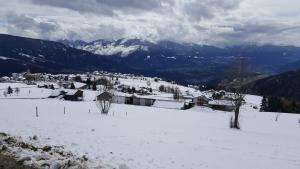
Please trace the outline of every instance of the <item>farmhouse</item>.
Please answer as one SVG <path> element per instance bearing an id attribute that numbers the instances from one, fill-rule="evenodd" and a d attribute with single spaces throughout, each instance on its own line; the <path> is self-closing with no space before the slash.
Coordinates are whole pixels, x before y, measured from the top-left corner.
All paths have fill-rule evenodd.
<path id="1" fill-rule="evenodd" d="M 152 106 L 156 99 L 144 96 L 142 96 L 135 94 L 130 94 L 118 92 L 113 95 L 113 99 L 112 101 L 113 103 L 124 104 L 136 105 L 147 106 Z"/>
<path id="2" fill-rule="evenodd" d="M 138 105 L 145 106 L 152 106 L 155 101 L 155 99 L 149 98 L 135 94 L 134 94 L 130 97 L 126 97 L 126 104 Z"/>
<path id="3" fill-rule="evenodd" d="M 6 76 L 4 76 L 0 78 L 0 82 L 5 82 L 10 80 L 10 78 Z"/>
<path id="4" fill-rule="evenodd" d="M 56 98 L 60 96 L 64 96 L 67 92 L 66 92 L 63 90 L 53 90 L 50 96 L 48 97 L 51 98 Z"/>
<path id="5" fill-rule="evenodd" d="M 68 91 L 63 97 L 65 100 L 74 101 L 82 101 L 83 99 L 83 91 L 79 90 L 70 90 L 72 91 Z"/>
<path id="6" fill-rule="evenodd" d="M 209 107 L 215 110 L 228 111 L 233 111 L 235 108 L 235 106 L 233 105 L 231 101 L 225 100 L 211 100 L 213 101 L 209 101 L 208 106 Z"/>
<path id="7" fill-rule="evenodd" d="M 157 99 L 153 106 L 154 107 L 162 108 L 171 109 L 176 109 L 180 110 L 184 109 L 185 105 L 185 102 L 183 101 L 171 100 L 167 100 L 159 99 L 158 101 Z"/>
<path id="8" fill-rule="evenodd" d="M 205 95 L 201 95 L 201 96 L 194 97 L 192 100 L 193 103 L 197 106 L 203 106 L 208 105 L 209 101 L 209 97 L 208 99 Z"/>

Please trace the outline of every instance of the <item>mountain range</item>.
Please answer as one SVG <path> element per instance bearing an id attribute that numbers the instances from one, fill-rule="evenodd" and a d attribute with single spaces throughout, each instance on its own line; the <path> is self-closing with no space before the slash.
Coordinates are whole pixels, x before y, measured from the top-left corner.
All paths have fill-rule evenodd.
<path id="1" fill-rule="evenodd" d="M 300 68 L 300 48 L 292 46 L 258 45 L 247 45 L 224 47 L 220 47 L 204 45 L 180 43 L 169 41 L 163 41 L 153 42 L 141 39 L 133 38 L 127 38 L 115 40 L 106 40 L 102 39 L 91 42 L 62 40 L 56 41 L 58 42 L 0 34 L 0 67 L 1 75 L 7 75 L 13 72 L 23 71 L 29 68 L 33 71 L 40 72 L 48 72 L 61 73 L 101 70 L 126 73 L 131 73 L 140 74 L 148 76 L 157 76 L 183 84 L 204 84 L 211 85 L 215 84 L 222 79 L 225 72 L 234 62 L 237 58 L 242 57 L 247 58 L 254 71 L 263 74 L 275 74 L 280 73 L 286 70 L 294 70 Z"/>

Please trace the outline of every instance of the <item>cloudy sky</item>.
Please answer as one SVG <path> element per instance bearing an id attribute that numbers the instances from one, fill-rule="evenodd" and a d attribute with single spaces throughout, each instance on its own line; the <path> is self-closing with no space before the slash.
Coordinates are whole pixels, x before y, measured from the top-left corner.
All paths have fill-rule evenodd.
<path id="1" fill-rule="evenodd" d="M 10 34 L 30 37 L 54 40 L 61 39 L 70 39 L 74 40 L 79 39 L 90 41 L 103 38 L 106 39 L 116 39 L 121 38 L 136 37 L 155 41 L 165 39 L 181 42 L 205 44 L 220 45 L 227 45 L 249 43 L 263 44 L 267 43 L 300 46 L 300 0 L 0 0 L 0 33 Z"/>

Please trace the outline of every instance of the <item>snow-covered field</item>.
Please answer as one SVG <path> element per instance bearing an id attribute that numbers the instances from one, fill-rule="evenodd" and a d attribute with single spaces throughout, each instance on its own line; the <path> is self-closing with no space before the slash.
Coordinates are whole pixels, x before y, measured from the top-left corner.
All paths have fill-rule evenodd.
<path id="1" fill-rule="evenodd" d="M 0 132 L 5 132 L 17 136 L 22 136 L 24 140 L 30 142 L 29 138 L 36 134 L 39 139 L 39 144 L 48 145 L 64 146 L 66 150 L 71 151 L 79 156 L 85 155 L 90 159 L 89 168 L 95 167 L 127 169 L 193 169 L 205 168 L 214 169 L 232 169 L 236 168 L 251 169 L 285 169 L 300 169 L 300 126 L 298 122 L 300 115 L 286 114 L 281 114 L 276 122 L 276 113 L 259 112 L 252 106 L 259 106 L 261 97 L 255 96 L 246 96 L 247 104 L 242 107 L 241 114 L 241 130 L 229 129 L 229 122 L 232 113 L 211 110 L 210 108 L 198 107 L 188 110 L 179 110 L 117 104 L 113 104 L 109 116 L 101 115 L 92 99 L 96 94 L 90 90 L 86 95 L 87 99 L 83 102 L 72 102 L 55 99 L 5 99 L 2 95 L 0 101 Z M 30 92 L 37 92 L 36 96 L 40 97 L 51 91 L 47 89 L 35 89 Z M 38 109 L 39 117 L 36 117 L 36 105 Z M 67 113 L 64 114 L 64 107 Z"/>

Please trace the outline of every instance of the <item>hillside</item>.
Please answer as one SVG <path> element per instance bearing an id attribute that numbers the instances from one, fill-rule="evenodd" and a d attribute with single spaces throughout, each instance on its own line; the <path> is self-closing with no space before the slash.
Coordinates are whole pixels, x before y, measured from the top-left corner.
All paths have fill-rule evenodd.
<path id="1" fill-rule="evenodd" d="M 82 50 L 75 49 L 57 42 L 35 39 L 6 35 L 0 34 L 0 75 L 9 75 L 14 72 L 20 72 L 29 69 L 33 72 L 52 72 L 56 73 L 67 72 L 81 72 L 97 70 L 122 71 L 129 71 L 129 68 L 124 65 L 120 64 L 116 62 L 92 53 Z"/>
<path id="2" fill-rule="evenodd" d="M 258 80 L 245 86 L 245 90 L 250 93 L 255 94 L 270 96 L 277 96 L 295 100 L 300 101 L 300 87 L 299 89 L 300 83 L 300 70 L 296 71 L 287 72 L 279 75 L 272 76 Z"/>
<path id="3" fill-rule="evenodd" d="M 292 46 L 260 45 L 248 45 L 220 47 L 204 45 L 179 43 L 165 40 L 156 42 L 152 42 L 141 39 L 127 39 L 110 40 L 110 41 L 102 39 L 91 42 L 77 41 L 66 41 L 68 40 L 60 41 L 67 45 L 94 53 L 108 56 L 125 64 L 133 66 L 138 69 L 153 69 L 162 71 L 176 69 L 181 69 L 183 70 L 189 68 L 202 70 L 198 72 L 208 72 L 212 73 L 217 72 L 222 72 L 224 67 L 228 67 L 236 57 L 246 57 L 254 70 L 254 71 L 264 73 L 270 73 L 272 74 L 284 71 L 286 69 L 294 70 L 300 68 L 300 64 L 296 62 L 300 61 L 300 48 Z"/>
<path id="4" fill-rule="evenodd" d="M 247 58 L 253 70 L 262 74 L 277 74 L 282 66 L 291 69 L 297 69 L 300 58 L 300 48 L 289 46 L 274 46 L 270 45 L 258 46 L 254 45 L 225 47 L 223 48 L 212 46 L 193 44 L 185 44 L 168 41 L 151 42 L 139 39 L 121 39 L 112 41 L 106 40 L 99 40 L 91 42 L 77 41 L 68 41 L 66 40 L 58 42 L 20 37 L 0 34 L 0 71 L 0 75 L 9 75 L 13 72 L 20 72 L 29 69 L 34 72 L 68 73 L 100 70 L 116 72 L 140 74 L 147 76 L 155 76 L 159 77 L 182 84 L 205 84 L 211 86 L 215 85 L 222 80 L 224 76 L 224 72 L 230 68 L 235 60 L 242 56 Z"/>
<path id="5" fill-rule="evenodd" d="M 5 96 L 0 93 L 0 131 L 9 134 L 0 134 L 0 140 L 7 147 L 8 151 L 3 151 L 9 155 L 13 154 L 16 159 L 27 158 L 26 164 L 36 167 L 45 166 L 67 168 L 71 166 L 75 168 L 96 168 L 110 169 L 114 168 L 123 169 L 133 169 L 160 168 L 164 169 L 201 168 L 205 165 L 207 168 L 222 169 L 242 168 L 246 169 L 261 168 L 269 168 L 280 169 L 284 168 L 299 169 L 299 132 L 295 132 L 300 127 L 298 121 L 300 115 L 284 114 L 279 115 L 268 112 L 259 112 L 261 97 L 250 95 L 245 96 L 245 103 L 241 109 L 241 130 L 230 129 L 229 122 L 233 113 L 214 110 L 207 107 L 199 106 L 186 110 L 182 110 L 173 106 L 183 105 L 183 102 L 173 101 L 172 94 L 158 91 L 161 85 L 177 86 L 182 93 L 198 94 L 209 94 L 208 91 L 198 91 L 194 89 L 162 81 L 158 81 L 153 78 L 118 75 L 119 85 L 132 86 L 136 88 L 149 87 L 153 89 L 153 94 L 143 96 L 157 99 L 157 103 L 152 106 L 148 106 L 113 103 L 108 115 L 102 115 L 94 99 L 101 92 L 87 89 L 81 89 L 84 93 L 83 101 L 69 101 L 59 98 L 47 98 L 58 90 L 72 90 L 60 88 L 56 84 L 57 90 L 52 90 L 48 88 L 40 88 L 36 85 L 27 85 L 23 83 L 0 83 L 0 89 L 5 90 L 9 85 L 13 88 L 20 87 L 20 92 Z M 97 79 L 104 75 L 95 75 Z M 239 157 L 240 164 L 235 162 Z M 37 84 L 46 83 L 36 81 Z M 83 79 L 88 75 L 82 75 Z M 31 148 L 21 148 L 26 146 Z"/>

